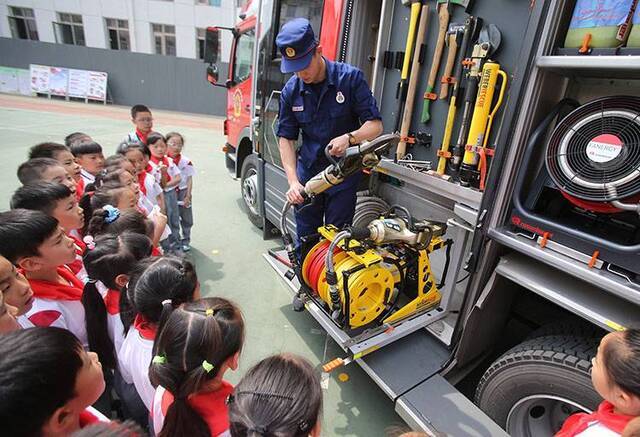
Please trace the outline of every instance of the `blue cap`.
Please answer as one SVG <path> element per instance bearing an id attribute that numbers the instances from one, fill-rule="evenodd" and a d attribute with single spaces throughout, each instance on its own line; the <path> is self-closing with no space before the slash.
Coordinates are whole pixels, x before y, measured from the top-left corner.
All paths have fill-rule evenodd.
<path id="1" fill-rule="evenodd" d="M 284 24 L 276 38 L 276 43 L 282 56 L 281 69 L 282 73 L 291 73 L 301 71 L 308 67 L 314 54 L 314 50 L 318 43 L 315 37 L 313 29 L 309 21 L 303 18 L 296 18 Z"/>

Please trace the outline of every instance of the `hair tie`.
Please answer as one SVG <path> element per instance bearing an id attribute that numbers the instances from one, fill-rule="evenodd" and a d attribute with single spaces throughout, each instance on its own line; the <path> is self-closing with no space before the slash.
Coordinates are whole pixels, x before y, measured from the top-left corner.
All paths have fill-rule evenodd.
<path id="1" fill-rule="evenodd" d="M 98 281 L 87 276 L 84 280 L 83 279 L 84 284 L 96 284 Z"/>
<path id="2" fill-rule="evenodd" d="M 300 431 L 304 432 L 308 430 L 309 426 L 308 422 L 304 420 L 303 420 L 299 423 L 299 427 Z"/>
<path id="3" fill-rule="evenodd" d="M 226 405 L 229 405 L 235 402 L 235 396 L 233 394 L 229 394 L 226 399 L 225 402 Z"/>
<path id="4" fill-rule="evenodd" d="M 163 355 L 157 355 L 153 357 L 152 362 L 152 363 L 157 364 L 166 364 L 166 357 Z"/>
<path id="5" fill-rule="evenodd" d="M 163 301 L 162 302 L 162 306 L 166 305 L 169 304 L 167 305 L 172 305 L 172 301 L 171 299 L 167 299 Z"/>
<path id="6" fill-rule="evenodd" d="M 204 360 L 202 363 L 202 366 L 206 372 L 206 373 L 210 373 L 214 368 L 215 366 L 207 361 L 208 360 Z"/>
<path id="7" fill-rule="evenodd" d="M 105 218 L 105 223 L 110 224 L 117 220 L 120 216 L 120 210 L 117 208 L 111 205 L 107 204 L 107 205 L 103 206 L 103 210 L 107 212 L 107 214 Z"/>
<path id="8" fill-rule="evenodd" d="M 206 308 L 205 315 L 208 316 L 212 316 L 216 313 L 215 312 L 213 309 L 209 308 L 207 310 Z"/>
<path id="9" fill-rule="evenodd" d="M 85 235 L 82 241 L 84 242 L 87 248 L 87 249 L 92 250 L 95 248 L 95 241 L 92 235 Z"/>

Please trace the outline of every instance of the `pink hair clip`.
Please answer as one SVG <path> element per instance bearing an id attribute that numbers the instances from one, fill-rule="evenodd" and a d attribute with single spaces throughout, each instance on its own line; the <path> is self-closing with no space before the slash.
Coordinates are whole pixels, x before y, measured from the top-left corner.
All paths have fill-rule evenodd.
<path id="1" fill-rule="evenodd" d="M 87 249 L 92 250 L 95 248 L 95 243 L 94 238 L 90 235 L 86 235 L 85 237 L 84 235 L 83 242 L 86 244 L 87 248 Z"/>

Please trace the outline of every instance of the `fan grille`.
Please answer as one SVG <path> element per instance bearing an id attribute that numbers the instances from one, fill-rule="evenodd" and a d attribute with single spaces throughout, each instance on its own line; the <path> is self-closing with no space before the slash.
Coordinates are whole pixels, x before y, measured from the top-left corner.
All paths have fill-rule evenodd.
<path id="1" fill-rule="evenodd" d="M 615 96 L 596 100 L 579 107 L 564 118 L 554 129 L 546 151 L 546 167 L 552 179 L 561 190 L 580 199 L 599 202 L 605 202 L 627 198 L 640 192 L 640 98 L 632 96 Z"/>

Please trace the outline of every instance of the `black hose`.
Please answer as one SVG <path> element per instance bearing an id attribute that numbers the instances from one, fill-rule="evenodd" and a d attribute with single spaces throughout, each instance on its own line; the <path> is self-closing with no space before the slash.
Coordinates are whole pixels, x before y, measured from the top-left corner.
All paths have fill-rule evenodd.
<path id="1" fill-rule="evenodd" d="M 440 290 L 444 287 L 446 278 L 448 271 L 450 263 L 450 254 L 453 241 L 450 239 L 445 241 L 446 248 L 445 253 L 445 262 L 441 279 L 441 283 L 437 284 L 437 288 Z"/>

